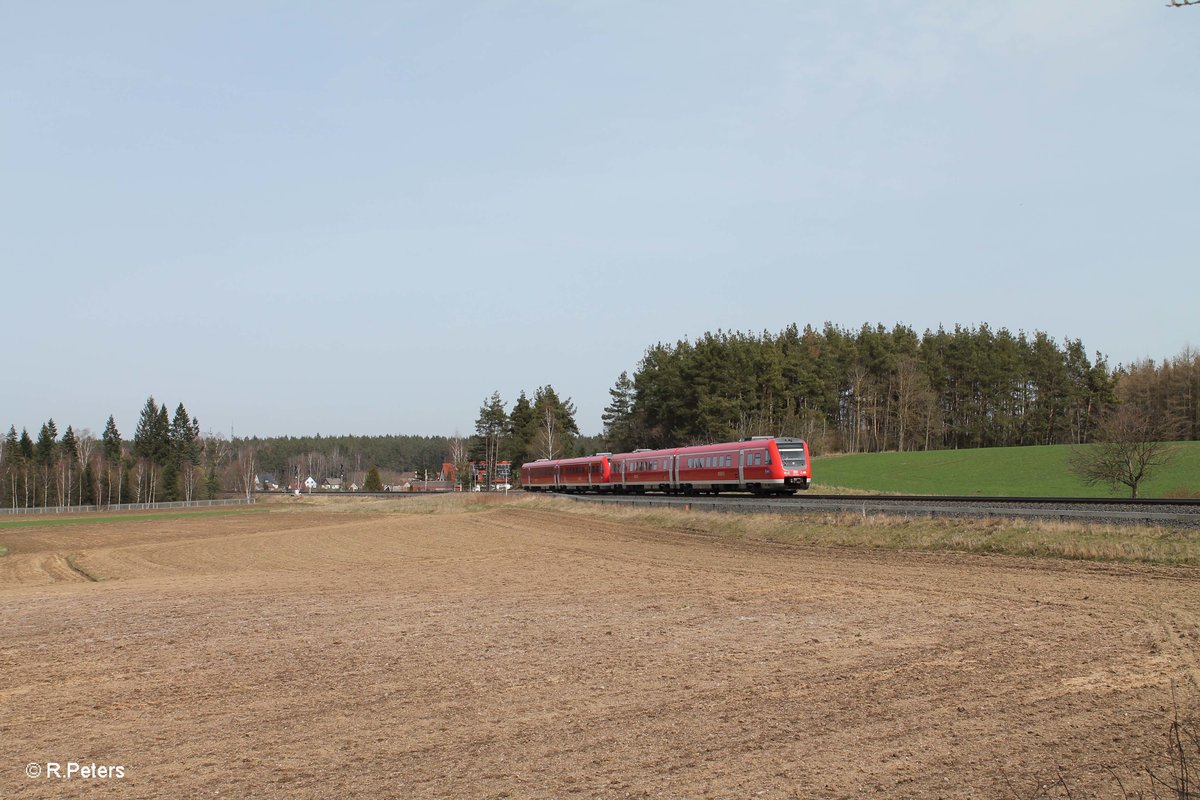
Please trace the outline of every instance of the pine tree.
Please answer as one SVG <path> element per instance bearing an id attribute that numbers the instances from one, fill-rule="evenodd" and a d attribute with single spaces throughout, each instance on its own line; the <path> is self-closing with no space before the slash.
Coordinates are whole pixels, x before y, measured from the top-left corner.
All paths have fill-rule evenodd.
<path id="1" fill-rule="evenodd" d="M 364 491 L 371 492 L 383 492 L 383 486 L 378 469 L 375 465 L 372 465 L 367 474 L 364 484 Z"/>
<path id="2" fill-rule="evenodd" d="M 42 484 L 42 506 L 49 506 L 49 490 L 57 453 L 57 428 L 52 418 L 43 424 L 40 430 L 37 442 L 34 448 L 36 461 Z"/>
<path id="3" fill-rule="evenodd" d="M 161 470 L 160 477 L 161 489 L 157 499 L 163 502 L 176 502 L 181 498 L 179 489 L 180 475 L 179 470 L 174 460 L 167 460 Z"/>
<path id="4" fill-rule="evenodd" d="M 605 407 L 602 416 L 606 446 L 613 452 L 631 451 L 635 446 L 633 417 L 635 394 L 634 384 L 626 371 L 622 371 L 613 388 L 609 390 L 611 400 L 609 405 Z"/>
<path id="5" fill-rule="evenodd" d="M 3 448 L 4 484 L 4 493 L 8 494 L 8 505 L 15 509 L 17 505 L 18 489 L 18 476 L 23 459 L 20 444 L 20 440 L 15 429 L 15 425 L 11 425 L 10 430 L 5 438 Z"/>
<path id="6" fill-rule="evenodd" d="M 147 502 L 154 502 L 159 475 L 170 455 L 170 421 L 166 405 L 159 407 L 152 395 L 148 399 L 140 415 L 134 438 L 134 455 L 139 459 L 138 470 L 138 496 L 140 501 L 143 485 L 142 479 L 144 476 Z"/>
<path id="7" fill-rule="evenodd" d="M 36 494 L 31 498 L 32 485 L 31 474 L 35 458 L 35 447 L 27 429 L 23 427 L 19 443 L 19 448 L 23 490 L 24 506 L 28 507 L 36 501 Z"/>
<path id="8" fill-rule="evenodd" d="M 196 481 L 196 468 L 200 462 L 200 450 L 198 438 L 198 422 L 190 419 L 185 408 L 181 402 L 176 410 L 169 429 L 170 454 L 169 463 L 175 466 L 178 472 L 178 480 L 182 488 L 181 499 L 188 501 L 192 500 Z"/>
<path id="9" fill-rule="evenodd" d="M 170 416 L 166 404 L 163 403 L 154 424 L 154 439 L 157 452 L 157 459 L 159 463 L 164 465 L 171 460 L 171 431 Z"/>
<path id="10" fill-rule="evenodd" d="M 498 456 L 505 434 L 509 427 L 509 420 L 498 389 L 486 400 L 480 411 L 480 415 L 476 423 L 476 434 L 478 447 L 486 466 L 486 478 L 489 488 L 494 481 Z"/>
<path id="11" fill-rule="evenodd" d="M 79 499 L 80 504 L 85 505 L 97 505 L 96 482 L 92 464 L 90 462 L 85 465 L 84 469 L 82 487 L 82 493 Z"/>
<path id="12" fill-rule="evenodd" d="M 207 495 L 207 499 L 212 500 L 217 499 L 221 491 L 221 483 L 215 464 L 210 464 L 205 483 L 205 490 Z"/>
<path id="13" fill-rule="evenodd" d="M 71 490 L 73 483 L 74 473 L 79 460 L 78 441 L 74 433 L 72 426 L 68 426 L 59 444 L 59 492 L 60 504 L 71 505 Z"/>
<path id="14" fill-rule="evenodd" d="M 107 492 L 106 503 L 111 505 L 113 501 L 113 474 L 116 473 L 117 479 L 116 502 L 120 504 L 123 485 L 124 470 L 122 468 L 122 455 L 123 447 L 120 433 L 116 426 L 114 418 L 111 414 L 107 421 L 102 437 L 102 455 L 105 466 Z M 96 497 L 96 503 L 100 502 L 102 498 Z"/>
<path id="15" fill-rule="evenodd" d="M 143 458 L 151 458 L 154 454 L 155 446 L 154 441 L 158 412 L 158 406 L 152 394 L 147 400 L 140 415 L 134 434 L 134 455 Z"/>
<path id="16" fill-rule="evenodd" d="M 522 464 L 535 458 L 532 451 L 536 427 L 533 407 L 523 389 L 514 404 L 510 414 L 506 445 L 504 449 L 507 457 L 512 463 L 514 472 L 518 472 Z"/>
<path id="17" fill-rule="evenodd" d="M 168 430 L 168 439 L 171 451 L 171 459 L 181 464 L 185 462 L 194 464 L 198 462 L 197 434 L 192 422 L 183 404 L 179 403 Z"/>

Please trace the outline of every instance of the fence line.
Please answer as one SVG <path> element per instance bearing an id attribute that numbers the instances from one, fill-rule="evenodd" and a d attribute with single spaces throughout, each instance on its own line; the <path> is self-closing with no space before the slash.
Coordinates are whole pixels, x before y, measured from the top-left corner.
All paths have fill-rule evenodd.
<path id="1" fill-rule="evenodd" d="M 107 511 L 156 510 L 223 506 L 254 505 L 255 499 L 237 498 L 233 499 L 182 501 L 154 503 L 132 503 L 105 505 L 101 506 L 91 505 L 40 507 L 0 508 L 0 515 L 29 515 L 68 514 Z"/>

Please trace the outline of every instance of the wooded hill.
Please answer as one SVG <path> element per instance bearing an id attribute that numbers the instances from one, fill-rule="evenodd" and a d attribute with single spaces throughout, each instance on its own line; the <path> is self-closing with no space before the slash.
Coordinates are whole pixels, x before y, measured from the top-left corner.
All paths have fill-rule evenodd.
<path id="1" fill-rule="evenodd" d="M 864 326 L 856 332 L 826 324 L 822 330 L 792 325 L 777 334 L 707 333 L 697 340 L 651 346 L 634 375 L 621 374 L 604 415 L 606 439 L 613 450 L 730 440 L 756 434 L 802 436 L 819 452 L 902 451 L 1090 442 L 1102 418 L 1120 403 L 1135 403 L 1153 415 L 1164 439 L 1200 438 L 1200 354 L 1190 348 L 1161 365 L 1148 361 L 1113 370 L 1099 353 L 1090 358 L 1080 339 L 1059 343 L 1043 332 L 1013 334 L 1005 329 L 957 327 L 918 334 L 909 327 Z"/>

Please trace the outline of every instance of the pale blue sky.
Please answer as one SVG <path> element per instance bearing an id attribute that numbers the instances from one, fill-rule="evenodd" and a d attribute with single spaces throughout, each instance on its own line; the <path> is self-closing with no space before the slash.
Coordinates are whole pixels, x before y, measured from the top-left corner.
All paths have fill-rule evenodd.
<path id="1" fill-rule="evenodd" d="M 778 331 L 789 324 L 905 323 L 917 329 L 981 324 L 1079 339 L 1115 363 L 1170 356 L 1200 341 L 1200 278 L 1197 271 L 1200 8 L 1168 9 L 1160 0 L 974 3 L 928 2 L 396 2 L 34 3 L 0 0 L 0 252 L 6 349 L 0 379 L 0 424 L 35 429 L 47 418 L 99 432 L 110 412 L 128 437 L 148 393 L 198 414 L 203 427 L 241 435 L 470 432 L 482 401 L 496 388 L 507 402 L 546 383 L 576 402 L 581 430 L 594 434 L 617 374 L 635 369 L 647 346 L 718 329 Z"/>

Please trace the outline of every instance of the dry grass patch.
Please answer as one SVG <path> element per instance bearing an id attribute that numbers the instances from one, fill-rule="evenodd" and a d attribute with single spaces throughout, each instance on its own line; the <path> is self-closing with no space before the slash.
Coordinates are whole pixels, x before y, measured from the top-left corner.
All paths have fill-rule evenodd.
<path id="1" fill-rule="evenodd" d="M 810 546 L 919 551 L 943 551 L 1169 565 L 1200 566 L 1200 531 L 1146 526 L 1120 526 L 996 517 L 973 519 L 906 518 L 902 516 L 874 513 L 734 514 L 659 508 L 635 508 L 583 502 L 545 495 L 468 493 L 439 495 L 403 495 L 391 498 L 332 495 L 270 496 L 264 502 L 273 512 L 280 511 L 419 515 L 475 513 L 508 506 L 551 510 L 583 517 L 731 538 Z"/>
<path id="2" fill-rule="evenodd" d="M 1171 565 L 1200 566 L 1200 531 L 1144 526 L 1121 526 L 1003 518 L 957 519 L 906 518 L 897 515 L 849 513 L 769 514 L 733 514 L 665 509 L 638 509 L 572 502 L 558 498 L 538 498 L 532 502 L 549 504 L 556 510 L 592 517 L 708 534 L 730 538 L 827 547 L 847 547 L 888 550 L 946 551 Z"/>
<path id="3" fill-rule="evenodd" d="M 450 514 L 476 512 L 525 498 L 524 494 L 514 495 L 475 493 L 417 494 L 397 493 L 393 496 L 386 497 L 343 494 L 260 495 L 257 504 L 275 511 L 298 512 L 310 512 L 315 510 L 338 513 Z"/>

